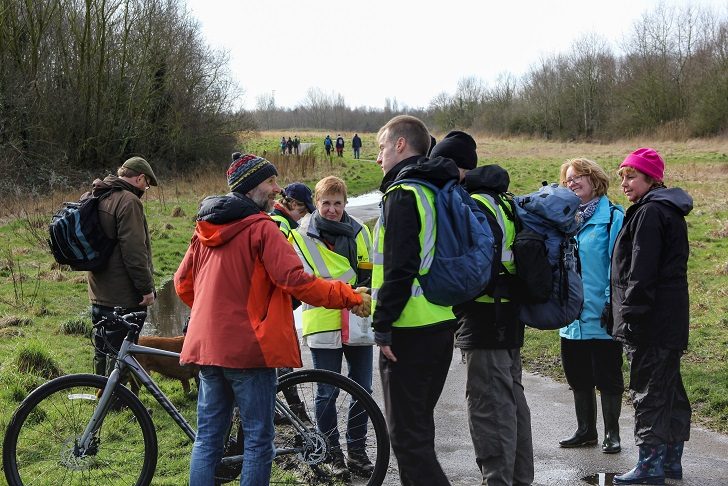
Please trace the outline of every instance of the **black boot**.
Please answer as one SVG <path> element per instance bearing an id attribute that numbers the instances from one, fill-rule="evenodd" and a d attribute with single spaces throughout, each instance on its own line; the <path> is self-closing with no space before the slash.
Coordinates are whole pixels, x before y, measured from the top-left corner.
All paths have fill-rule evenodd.
<path id="1" fill-rule="evenodd" d="M 597 441 L 596 418 L 596 402 L 595 389 L 588 391 L 573 391 L 577 423 L 577 429 L 572 437 L 559 441 L 560 447 L 569 448 L 596 445 Z"/>
<path id="2" fill-rule="evenodd" d="M 619 428 L 619 419 L 621 411 L 622 398 L 621 395 L 615 395 L 601 394 L 601 403 L 604 422 L 604 439 L 602 445 L 602 452 L 607 453 L 617 453 L 621 451 Z"/>
<path id="3" fill-rule="evenodd" d="M 337 478 L 344 479 L 348 479 L 350 476 L 349 470 L 346 464 L 343 452 L 339 447 L 333 447 L 329 452 L 328 461 L 330 465 L 332 475 Z"/>
<path id="4" fill-rule="evenodd" d="M 370 477 L 374 469 L 374 468 L 364 448 L 360 449 L 353 449 L 348 451 L 348 459 L 347 463 L 349 470 L 365 477 Z"/>

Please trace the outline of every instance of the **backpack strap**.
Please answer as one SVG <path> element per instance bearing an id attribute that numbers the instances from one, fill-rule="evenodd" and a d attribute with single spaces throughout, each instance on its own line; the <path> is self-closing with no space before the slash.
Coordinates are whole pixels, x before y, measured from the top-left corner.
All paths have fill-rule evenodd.
<path id="1" fill-rule="evenodd" d="M 614 212 L 617 208 L 616 207 L 611 201 L 607 201 L 609 202 L 609 209 L 610 215 L 609 220 L 607 226 L 607 233 L 611 235 L 611 228 L 613 221 L 613 216 Z"/>

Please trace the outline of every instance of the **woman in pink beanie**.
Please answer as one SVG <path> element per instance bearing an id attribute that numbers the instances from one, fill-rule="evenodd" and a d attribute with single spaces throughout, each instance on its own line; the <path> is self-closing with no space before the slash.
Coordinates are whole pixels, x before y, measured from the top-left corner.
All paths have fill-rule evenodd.
<path id="1" fill-rule="evenodd" d="M 630 393 L 635 411 L 635 441 L 639 449 L 639 458 L 635 467 L 627 473 L 614 477 L 614 484 L 664 484 L 665 478 L 682 479 L 681 459 L 684 445 L 690 434 L 691 409 L 680 373 L 680 358 L 688 346 L 689 308 L 687 265 L 689 250 L 686 217 L 693 208 L 692 198 L 682 189 L 666 187 L 663 182 L 664 162 L 661 156 L 652 148 L 640 148 L 626 157 L 618 170 L 623 191 L 633 205 L 627 209 L 622 229 L 617 237 L 611 261 L 611 313 L 607 325 L 614 339 L 621 342 L 630 365 Z"/>

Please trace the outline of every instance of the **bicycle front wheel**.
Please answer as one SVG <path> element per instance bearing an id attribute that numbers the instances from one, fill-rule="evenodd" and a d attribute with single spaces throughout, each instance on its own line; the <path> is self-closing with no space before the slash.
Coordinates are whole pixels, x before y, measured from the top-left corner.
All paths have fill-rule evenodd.
<path id="1" fill-rule="evenodd" d="M 78 449 L 78 442 L 98 403 L 98 398 L 106 385 L 107 378 L 95 375 L 80 374 L 64 376 L 50 381 L 36 389 L 22 402 L 9 423 L 3 442 L 3 464 L 5 476 L 10 486 L 45 485 L 132 485 L 141 486 L 150 484 L 156 467 L 157 455 L 157 438 L 151 418 L 139 399 L 123 386 L 119 386 L 112 398 L 113 402 L 100 427 L 92 439 L 91 447 L 81 454 Z"/>
<path id="2" fill-rule="evenodd" d="M 388 468 L 390 452 L 389 438 L 383 414 L 370 394 L 355 382 L 340 374 L 325 370 L 307 369 L 286 374 L 279 378 L 278 400 L 287 404 L 291 411 L 308 429 L 303 435 L 293 427 L 289 417 L 277 416 L 275 441 L 277 450 L 289 452 L 276 458 L 277 469 L 271 479 L 271 483 L 293 484 L 327 484 L 342 483 L 361 486 L 377 486 L 382 484 Z M 362 452 L 371 462 L 371 467 L 364 471 L 350 460 L 352 452 L 361 459 Z M 343 476 L 337 468 L 332 456 L 336 452 L 344 456 L 348 470 Z"/>

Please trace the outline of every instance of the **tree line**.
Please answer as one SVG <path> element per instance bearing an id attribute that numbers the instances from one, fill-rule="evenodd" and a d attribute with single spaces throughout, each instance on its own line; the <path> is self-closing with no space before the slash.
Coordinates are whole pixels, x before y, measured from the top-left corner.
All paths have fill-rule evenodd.
<path id="1" fill-rule="evenodd" d="M 74 184 L 103 169 L 115 168 L 131 155 L 143 155 L 159 168 L 160 174 L 190 168 L 205 160 L 226 160 L 240 131 L 252 129 L 320 129 L 373 132 L 394 115 L 408 113 L 425 120 L 429 126 L 443 131 L 455 128 L 506 135 L 519 134 L 548 138 L 599 140 L 654 133 L 675 138 L 721 134 L 728 128 L 728 18 L 705 8 L 659 6 L 636 21 L 616 54 L 604 39 L 589 34 L 577 40 L 567 52 L 542 59 L 519 78 L 506 72 L 490 85 L 475 77 L 461 78 L 454 93 L 438 93 L 427 107 L 415 108 L 400 105 L 396 99 L 387 99 L 384 108 L 348 107 L 342 95 L 311 88 L 295 108 L 278 108 L 272 95 L 259 96 L 252 113 L 234 109 L 243 93 L 227 71 L 227 53 L 208 48 L 199 27 L 180 0 L 0 0 L 0 172 L 0 194 L 33 186 L 36 190 Z"/>
<path id="2" fill-rule="evenodd" d="M 211 50 L 202 38 L 198 24 L 177 0 L 0 0 L 0 170 L 4 175 L 1 189 L 8 192 L 20 186 L 41 188 L 75 182 L 102 168 L 115 168 L 131 155 L 141 155 L 149 159 L 161 173 L 190 166 L 199 160 L 217 156 L 227 158 L 237 131 L 252 127 L 252 120 L 243 112 L 234 113 L 229 110 L 240 91 L 226 71 L 227 59 L 225 53 Z"/>
<path id="3" fill-rule="evenodd" d="M 678 138 L 722 134 L 728 127 L 728 18 L 709 9 L 669 6 L 661 4 L 635 22 L 616 54 L 608 45 L 606 40 L 595 35 L 585 35 L 574 42 L 568 52 L 541 59 L 520 77 L 504 72 L 490 87 L 476 77 L 461 78 L 454 93 L 443 92 L 435 96 L 427 108 L 413 110 L 388 100 L 384 110 L 346 107 L 342 95 L 327 95 L 316 89 L 309 90 L 301 104 L 293 109 L 278 109 L 272 96 L 258 97 L 254 114 L 258 125 L 267 128 L 308 127 L 363 131 L 381 126 L 392 113 L 407 112 L 424 119 L 430 126 L 444 131 L 456 128 L 507 135 L 518 134 L 563 139 L 607 140 L 627 136 L 654 134 Z"/>

